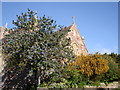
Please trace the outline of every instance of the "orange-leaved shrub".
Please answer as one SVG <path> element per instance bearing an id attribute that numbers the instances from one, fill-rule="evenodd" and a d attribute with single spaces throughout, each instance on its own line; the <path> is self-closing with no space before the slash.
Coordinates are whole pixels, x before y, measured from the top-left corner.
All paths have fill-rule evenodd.
<path id="1" fill-rule="evenodd" d="M 88 76 L 88 77 L 92 76 L 99 75 L 108 71 L 109 70 L 108 61 L 108 60 L 103 58 L 102 55 L 96 54 L 91 55 L 93 54 L 86 56 L 81 55 L 83 56 L 78 56 L 76 60 L 73 62 L 69 64 L 68 69 L 72 70 L 75 69 L 73 70 L 78 70 L 79 72 Z"/>

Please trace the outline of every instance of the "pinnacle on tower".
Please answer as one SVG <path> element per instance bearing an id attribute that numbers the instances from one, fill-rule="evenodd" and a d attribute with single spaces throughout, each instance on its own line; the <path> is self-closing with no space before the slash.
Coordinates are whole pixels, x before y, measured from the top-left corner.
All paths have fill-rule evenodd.
<path id="1" fill-rule="evenodd" d="M 72 16 L 72 24 L 75 24 L 75 16 Z"/>

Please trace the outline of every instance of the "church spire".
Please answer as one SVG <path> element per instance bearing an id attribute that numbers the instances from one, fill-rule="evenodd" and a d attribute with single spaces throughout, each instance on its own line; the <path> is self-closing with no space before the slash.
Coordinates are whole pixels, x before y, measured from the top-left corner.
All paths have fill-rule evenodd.
<path id="1" fill-rule="evenodd" d="M 3 27 L 3 28 L 7 28 L 8 23 L 6 23 Z"/>
<path id="2" fill-rule="evenodd" d="M 75 24 L 75 16 L 72 16 L 72 24 Z"/>
<path id="3" fill-rule="evenodd" d="M 3 28 L 7 28 L 8 23 L 6 23 L 3 27 Z"/>

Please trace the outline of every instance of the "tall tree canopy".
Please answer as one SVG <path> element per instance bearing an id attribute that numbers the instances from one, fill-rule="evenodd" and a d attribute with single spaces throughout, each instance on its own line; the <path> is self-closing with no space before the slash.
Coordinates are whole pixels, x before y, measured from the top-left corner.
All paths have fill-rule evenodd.
<path id="1" fill-rule="evenodd" d="M 43 83 L 48 81 L 46 80 L 51 80 L 53 77 L 56 78 L 60 77 L 62 70 L 61 66 L 62 67 L 66 66 L 66 62 L 70 62 L 70 61 L 75 59 L 75 57 L 73 53 L 72 54 L 72 50 L 70 47 L 70 39 L 68 39 L 65 37 L 68 31 L 70 30 L 65 31 L 61 31 L 63 27 L 60 26 L 56 24 L 56 21 L 55 21 L 49 17 L 44 16 L 39 18 L 37 17 L 37 13 L 28 9 L 28 12 L 26 13 L 22 13 L 20 16 L 16 15 L 18 20 L 12 22 L 14 23 L 15 27 L 9 30 L 9 34 L 5 36 L 4 40 L 3 41 L 3 53 L 6 67 L 5 65 L 4 73 L 5 71 L 4 80 L 4 89 L 7 88 L 11 88 L 9 89 L 16 88 L 21 88 L 26 90 L 32 88 L 37 88 L 38 83 Z M 60 31 L 55 31 L 58 30 Z"/>

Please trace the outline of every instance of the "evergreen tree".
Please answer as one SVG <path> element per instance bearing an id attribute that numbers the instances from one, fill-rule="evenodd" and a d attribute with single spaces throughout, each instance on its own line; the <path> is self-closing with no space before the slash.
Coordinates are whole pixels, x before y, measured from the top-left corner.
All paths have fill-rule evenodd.
<path id="1" fill-rule="evenodd" d="M 15 27 L 9 30 L 9 34 L 5 36 L 4 40 L 3 41 L 3 52 L 5 63 L 6 67 L 5 65 L 4 72 L 5 72 L 4 77 L 4 82 L 3 89 L 9 88 L 10 89 L 16 88 L 20 88 L 24 90 L 28 90 L 32 88 L 34 88 L 36 90 L 38 86 L 38 83 L 42 83 L 47 82 L 53 79 L 54 78 L 59 78 L 61 77 L 62 69 L 66 64 L 66 63 L 71 61 L 75 59 L 75 57 L 73 53 L 72 54 L 72 50 L 70 47 L 70 39 L 68 39 L 65 37 L 68 31 L 70 30 L 62 31 L 61 31 L 63 27 L 57 25 L 55 21 L 49 17 L 46 17 L 45 15 L 39 19 L 38 20 L 37 13 L 28 9 L 28 12 L 26 13 L 22 13 L 21 17 L 17 15 L 17 20 L 15 21 L 13 21 L 13 23 L 15 26 Z M 58 30 L 60 31 L 55 31 Z"/>

